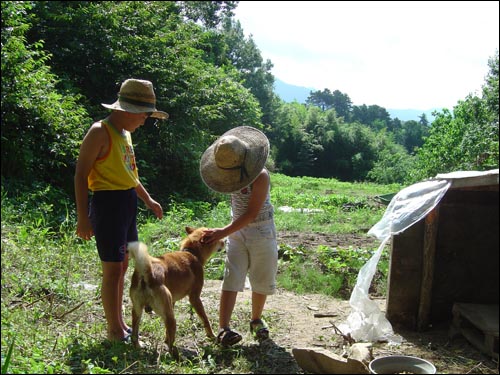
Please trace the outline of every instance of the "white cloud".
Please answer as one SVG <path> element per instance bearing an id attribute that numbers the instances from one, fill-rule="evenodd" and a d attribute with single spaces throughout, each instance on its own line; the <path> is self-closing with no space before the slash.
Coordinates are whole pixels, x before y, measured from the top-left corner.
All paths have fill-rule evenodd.
<path id="1" fill-rule="evenodd" d="M 286 1 L 282 2 L 266 1 L 240 1 L 235 14 L 247 36 L 251 34 L 261 52 L 264 59 L 270 59 L 274 65 L 273 74 L 287 83 L 321 90 L 325 88 L 341 91 L 349 96 L 355 105 L 375 104 L 392 109 L 414 108 L 423 110 L 438 107 L 451 108 L 470 93 L 480 90 L 488 70 L 488 60 L 499 47 L 499 3 L 491 1 L 481 2 L 461 2 L 412 1 L 392 2 Z"/>

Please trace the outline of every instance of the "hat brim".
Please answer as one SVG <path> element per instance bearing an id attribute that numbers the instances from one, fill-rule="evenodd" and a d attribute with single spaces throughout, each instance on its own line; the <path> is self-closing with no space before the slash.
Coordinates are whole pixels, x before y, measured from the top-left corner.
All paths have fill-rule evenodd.
<path id="1" fill-rule="evenodd" d="M 208 187 L 214 191 L 222 193 L 232 193 L 238 191 L 251 184 L 258 176 L 264 167 L 269 154 L 269 141 L 265 134 L 255 128 L 248 126 L 241 126 L 227 131 L 204 152 L 200 161 L 200 174 L 203 181 Z M 245 168 L 247 175 L 243 174 L 239 168 L 230 170 L 219 168 L 216 163 L 214 153 L 216 145 L 221 138 L 230 135 L 236 136 L 247 144 L 248 148 L 245 160 Z"/>
<path id="2" fill-rule="evenodd" d="M 165 112 L 156 110 L 156 108 L 152 109 L 149 107 L 142 106 L 131 104 L 117 100 L 114 104 L 107 104 L 101 103 L 102 106 L 108 109 L 122 111 L 132 113 L 145 113 L 152 112 L 150 117 L 154 118 L 163 119 L 168 119 L 169 114 Z"/>

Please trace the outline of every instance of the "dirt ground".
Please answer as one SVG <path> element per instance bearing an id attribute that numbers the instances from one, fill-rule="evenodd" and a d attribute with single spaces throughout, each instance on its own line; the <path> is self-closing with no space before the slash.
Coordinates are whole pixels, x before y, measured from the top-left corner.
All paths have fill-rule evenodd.
<path id="1" fill-rule="evenodd" d="M 287 291 L 278 289 L 276 294 L 268 298 L 266 312 L 274 323 L 274 326 L 270 326 L 271 340 L 260 345 L 267 345 L 267 354 L 273 359 L 278 373 L 303 373 L 291 354 L 293 348 L 304 347 L 319 347 L 328 349 L 341 356 L 349 346 L 335 330 L 334 326 L 344 323 L 351 310 L 349 302 L 317 294 L 298 295 Z M 373 343 L 373 357 L 396 354 L 415 356 L 426 359 L 434 364 L 438 373 L 463 374 L 469 373 L 486 374 L 498 374 L 498 361 L 482 354 L 463 337 L 450 339 L 448 335 L 449 325 L 444 325 L 425 332 L 394 331 L 404 339 L 400 345 L 390 345 L 386 343 Z M 304 234 L 288 232 L 281 232 L 279 241 L 294 246 L 298 244 L 308 247 L 314 247 L 321 243 L 330 246 L 378 246 L 377 240 L 363 235 L 346 235 Z M 217 302 L 221 281 L 206 280 L 202 299 L 210 305 Z M 251 293 L 247 288 L 243 293 L 239 293 L 234 316 L 238 316 L 238 309 L 249 312 Z M 385 311 L 385 298 L 376 298 L 380 311 Z M 250 336 L 245 334 L 241 345 L 254 345 Z M 210 310 L 217 306 L 205 306 Z"/>

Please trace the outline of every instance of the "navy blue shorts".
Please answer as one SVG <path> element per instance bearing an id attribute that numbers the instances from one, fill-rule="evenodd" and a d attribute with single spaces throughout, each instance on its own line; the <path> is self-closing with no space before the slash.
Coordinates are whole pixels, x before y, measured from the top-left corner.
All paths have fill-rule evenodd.
<path id="1" fill-rule="evenodd" d="M 133 241 L 138 241 L 137 222 L 137 195 L 135 189 L 120 191 L 95 191 L 91 199 L 90 206 L 90 218 L 95 237 L 98 252 L 101 260 L 107 262 L 122 262 L 125 258 L 127 247 L 127 243 Z"/>

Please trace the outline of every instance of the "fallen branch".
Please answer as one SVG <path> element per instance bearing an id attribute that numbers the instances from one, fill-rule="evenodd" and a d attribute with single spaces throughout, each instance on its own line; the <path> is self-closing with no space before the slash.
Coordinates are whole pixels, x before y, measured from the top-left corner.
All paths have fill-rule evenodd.
<path id="1" fill-rule="evenodd" d="M 139 362 L 140 361 L 136 361 L 134 362 L 125 368 L 121 371 L 120 370 L 119 374 L 123 374 L 124 373 L 129 369 Z"/>
<path id="2" fill-rule="evenodd" d="M 339 314 L 331 313 L 316 313 L 315 312 L 314 317 L 318 318 L 329 317 L 335 317 Z"/>
<path id="3" fill-rule="evenodd" d="M 356 342 L 354 338 L 352 337 L 350 333 L 344 334 L 342 332 L 335 324 L 334 322 L 330 321 L 330 325 L 331 323 L 333 327 L 335 333 L 341 336 L 344 340 L 344 342 L 346 342 L 350 345 L 354 344 Z"/>
<path id="4" fill-rule="evenodd" d="M 49 298 L 53 298 L 54 294 L 53 292 L 46 294 L 38 298 L 24 306 L 22 307 L 28 308 L 35 304 L 36 303 L 44 299 Z"/>
<path id="5" fill-rule="evenodd" d="M 482 362 L 479 362 L 479 363 L 472 367 L 467 373 L 467 374 L 474 373 L 473 371 L 477 368 L 481 366 L 482 364 Z"/>
<path id="6" fill-rule="evenodd" d="M 58 316 L 57 319 L 61 319 L 65 316 L 69 314 L 77 309 L 82 306 L 85 302 L 86 301 L 82 301 L 82 302 L 73 308 L 68 311 L 67 311 L 61 315 Z"/>

